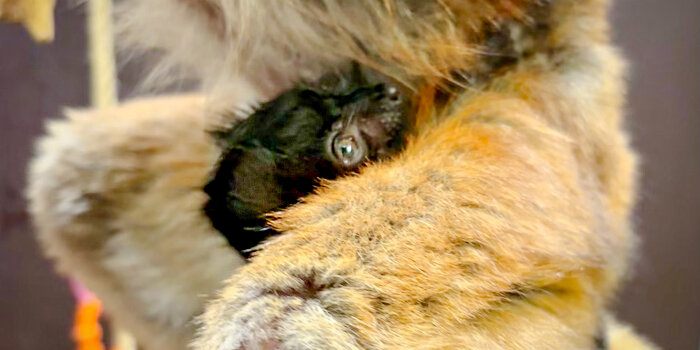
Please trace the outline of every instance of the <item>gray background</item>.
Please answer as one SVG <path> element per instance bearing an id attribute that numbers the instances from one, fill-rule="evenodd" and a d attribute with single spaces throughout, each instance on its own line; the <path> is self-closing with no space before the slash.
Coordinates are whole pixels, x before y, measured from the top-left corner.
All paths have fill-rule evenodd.
<path id="1" fill-rule="evenodd" d="M 613 16 L 616 40 L 632 63 L 628 124 L 633 134 L 634 142 L 643 159 L 643 187 L 636 217 L 637 230 L 644 240 L 642 253 L 634 276 L 628 283 L 616 304 L 619 317 L 633 324 L 665 349 L 697 349 L 700 330 L 700 111 L 700 0 L 618 0 Z M 59 1 L 57 12 L 57 37 L 54 44 L 36 47 L 19 27 L 0 24 L 0 345 L 1 349 L 73 349 L 68 336 L 73 304 L 65 282 L 53 273 L 49 264 L 40 256 L 27 221 L 22 195 L 26 163 L 31 153 L 31 140 L 41 133 L 45 118 L 57 116 L 62 106 L 83 106 L 87 104 L 87 75 L 82 8 L 69 8 L 66 1 Z M 134 69 L 125 69 L 122 91 L 131 91 L 137 74 Z"/>

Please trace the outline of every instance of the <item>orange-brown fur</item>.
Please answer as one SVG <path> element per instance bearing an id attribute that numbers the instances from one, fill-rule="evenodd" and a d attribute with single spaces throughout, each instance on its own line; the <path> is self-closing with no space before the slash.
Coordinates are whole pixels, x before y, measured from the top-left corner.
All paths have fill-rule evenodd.
<path id="1" fill-rule="evenodd" d="M 247 79 L 253 98 L 267 99 L 301 79 L 309 79 L 357 60 L 412 87 L 419 105 L 416 130 L 404 152 L 393 160 L 367 166 L 360 174 L 329 182 L 299 205 L 275 215 L 272 224 L 284 234 L 264 244 L 251 263 L 237 271 L 200 319 L 202 324 L 194 349 L 460 349 L 595 349 L 596 339 L 610 334 L 610 349 L 654 348 L 608 320 L 607 309 L 626 272 L 635 244 L 629 217 L 635 200 L 636 166 L 622 123 L 624 65 L 609 41 L 606 0 L 497 0 L 414 0 L 293 0 L 282 2 L 256 0 L 154 0 L 148 4 L 127 0 L 122 8 L 125 40 L 130 46 L 165 51 L 164 65 L 178 65 L 204 82 L 217 109 L 235 79 Z M 186 22 L 190 35 L 176 40 L 166 35 Z M 172 23 L 156 21 L 167 12 Z"/>

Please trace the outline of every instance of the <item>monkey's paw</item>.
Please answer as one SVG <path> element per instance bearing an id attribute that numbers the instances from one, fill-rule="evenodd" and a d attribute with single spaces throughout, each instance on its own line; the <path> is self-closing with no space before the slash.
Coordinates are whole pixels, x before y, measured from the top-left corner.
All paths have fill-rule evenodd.
<path id="1" fill-rule="evenodd" d="M 195 349 L 206 350 L 310 349 L 336 349 L 351 350 L 363 348 L 356 335 L 355 325 L 360 318 L 358 312 L 363 309 L 368 300 L 352 281 L 347 270 L 338 266 L 321 270 L 316 267 L 306 269 L 287 261 L 282 268 L 264 264 L 248 266 L 234 277 L 235 281 L 226 289 L 220 299 L 211 305 L 203 317 L 203 328 L 195 345 Z M 257 268 L 264 265 L 264 271 Z"/>

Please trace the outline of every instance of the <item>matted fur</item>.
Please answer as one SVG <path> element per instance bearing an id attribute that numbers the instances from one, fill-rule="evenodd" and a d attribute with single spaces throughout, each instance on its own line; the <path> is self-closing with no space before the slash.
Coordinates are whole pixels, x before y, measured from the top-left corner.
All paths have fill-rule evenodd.
<path id="1" fill-rule="evenodd" d="M 393 160 L 368 166 L 360 174 L 330 182 L 299 205 L 277 214 L 273 224 L 284 234 L 264 244 L 251 263 L 237 271 L 201 318 L 202 328 L 193 348 L 200 350 L 281 349 L 596 349 L 606 337 L 612 350 L 650 349 L 654 347 L 608 319 L 607 309 L 626 272 L 636 244 L 629 219 L 636 192 L 636 163 L 622 124 L 624 64 L 608 41 L 607 0 L 492 1 L 480 0 L 355 0 L 123 0 L 120 8 L 123 42 L 132 49 L 161 50 L 164 66 L 177 66 L 205 83 L 211 102 L 223 107 L 228 99 L 241 102 L 230 87 L 247 80 L 251 85 L 245 99 L 267 99 L 296 82 L 339 69 L 354 59 L 413 87 L 420 105 L 420 124 L 404 152 Z M 162 238 L 162 227 L 154 231 L 151 248 L 71 246 L 77 253 L 59 249 L 71 239 L 54 228 L 64 219 L 60 215 L 38 220 L 49 249 L 70 272 L 75 271 L 91 285 L 128 283 L 130 278 L 148 281 L 148 269 L 98 276 L 80 272 L 83 267 L 68 262 L 86 252 L 98 257 L 86 265 L 104 266 L 100 253 L 123 257 L 152 255 Z M 123 310 L 124 301 L 140 298 L 117 290 L 113 305 L 142 340 L 153 349 L 173 349 L 148 340 L 140 327 L 156 313 L 151 308 Z M 133 201 L 109 211 L 110 217 L 138 219 L 151 212 L 137 204 L 156 193 L 169 193 L 161 189 L 133 193 Z M 161 264 L 163 276 L 173 276 L 173 285 L 140 283 L 141 293 L 162 293 L 163 299 L 188 282 L 173 269 Z M 210 254 L 203 261 L 186 260 L 191 271 L 207 271 L 209 259 L 226 259 L 232 253 L 191 244 L 189 254 Z M 99 138 L 80 138 L 79 145 L 86 149 L 119 150 L 133 142 L 126 132 L 116 142 L 103 144 Z M 197 162 L 210 156 L 210 149 L 189 147 L 186 153 L 171 153 L 179 148 L 176 143 L 153 151 Z M 152 182 L 169 173 L 164 163 L 134 162 L 135 174 L 147 169 Z M 130 120 L 131 130 L 145 139 L 162 137 L 161 130 L 142 120 Z M 30 178 L 35 189 L 52 173 L 63 179 L 64 164 L 53 163 Z M 86 169 L 97 159 L 79 154 L 67 169 Z M 176 333 L 178 326 L 156 321 L 153 337 Z M 191 125 L 191 134 L 175 132 L 183 141 L 201 137 L 195 125 L 173 117 L 173 124 Z M 34 203 L 39 203 L 63 186 L 30 192 Z M 100 158 L 117 165 L 132 155 L 111 151 Z M 34 207 L 35 218 L 59 209 L 57 202 Z M 55 151 L 42 150 L 44 159 L 76 151 L 69 148 Z M 111 238 L 92 228 L 85 234 L 100 242 Z M 180 229 L 170 238 L 183 246 L 190 242 Z M 118 167 L 97 167 L 100 175 L 121 174 Z M 177 108 L 155 103 L 167 114 L 180 115 Z M 148 234 L 116 230 L 111 234 L 132 237 Z M 98 182 L 93 193 L 111 193 Z M 93 171 L 83 171 L 78 178 L 94 178 Z M 192 318 L 192 312 L 181 312 L 183 319 Z M 149 181 L 134 180 L 148 189 Z"/>

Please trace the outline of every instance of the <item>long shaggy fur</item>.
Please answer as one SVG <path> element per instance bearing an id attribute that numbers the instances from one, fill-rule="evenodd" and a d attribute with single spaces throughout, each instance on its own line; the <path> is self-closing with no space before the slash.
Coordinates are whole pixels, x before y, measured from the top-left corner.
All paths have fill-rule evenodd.
<path id="1" fill-rule="evenodd" d="M 206 134 L 203 120 L 204 98 L 197 96 L 179 96 L 132 102 L 119 107 L 98 111 L 69 111 L 67 120 L 55 121 L 48 124 L 48 134 L 37 143 L 37 156 L 30 165 L 28 193 L 31 213 L 42 245 L 50 257 L 57 259 L 59 269 L 82 281 L 102 299 L 110 316 L 136 335 L 140 342 L 149 349 L 185 349 L 194 332 L 193 317 L 202 312 L 204 303 L 243 261 L 211 226 L 201 209 L 207 198 L 201 189 L 217 156 L 216 147 Z"/>
<path id="2" fill-rule="evenodd" d="M 624 64 L 608 41 L 607 0 L 439 0 L 429 1 L 409 0 L 123 0 L 119 8 L 123 42 L 132 50 L 160 50 L 163 67 L 176 67 L 205 83 L 209 106 L 232 109 L 244 100 L 267 100 L 300 80 L 311 79 L 357 60 L 412 87 L 419 105 L 416 130 L 403 154 L 390 161 L 370 165 L 357 175 L 330 182 L 299 205 L 276 215 L 272 223 L 283 235 L 266 243 L 252 262 L 235 273 L 201 318 L 202 327 L 193 348 L 201 350 L 269 349 L 601 349 L 654 349 L 651 345 L 610 321 L 606 311 L 627 271 L 636 244 L 629 218 L 635 200 L 636 164 L 622 124 Z M 172 105 L 153 102 L 174 125 L 189 125 L 182 130 L 161 129 L 144 118 L 121 121 L 130 126 L 115 139 L 91 130 L 74 142 L 78 147 L 41 149 L 31 175 L 33 212 L 49 252 L 71 273 L 76 273 L 97 290 L 132 329 L 151 324 L 148 332 L 136 330 L 142 341 L 154 349 L 177 348 L 147 339 L 173 333 L 184 324 L 161 321 L 170 311 L 190 320 L 198 307 L 185 310 L 146 307 L 142 294 L 158 295 L 179 307 L 187 297 L 171 299 L 178 289 L 202 285 L 193 271 L 212 277 L 199 290 L 210 291 L 224 271 L 210 264 L 234 271 L 234 254 L 191 239 L 183 230 L 215 240 L 197 215 L 190 213 L 202 193 L 190 188 L 191 200 L 175 196 L 174 188 L 152 187 L 173 172 L 168 163 L 136 161 L 162 155 L 182 160 L 184 168 L 199 169 L 186 183 L 191 187 L 204 171 L 212 151 L 200 137 L 206 123 Z M 63 213 L 59 193 L 66 192 L 102 214 L 83 223 L 77 214 Z M 149 284 L 149 267 L 110 265 L 109 261 L 135 261 L 156 254 L 161 277 Z M 81 130 L 82 121 L 75 118 L 44 142 L 49 144 Z M 135 143 L 164 138 L 170 141 L 143 154 L 123 151 Z M 103 229 L 124 218 L 150 223 L 152 232 L 120 225 L 105 233 Z M 131 200 L 104 208 L 102 197 L 125 191 Z M 181 261 L 172 251 L 159 252 L 163 241 L 189 249 Z M 148 239 L 149 245 L 105 245 L 120 240 Z M 139 280 L 132 293 L 98 286 L 130 284 Z M 129 182 L 90 182 L 95 178 L 118 179 L 144 173 Z M 83 239 L 94 244 L 72 245 L 72 232 L 84 232 Z M 163 217 L 175 218 L 172 225 L 152 219 L 156 206 Z M 136 299 L 145 307 L 125 310 L 123 306 Z M 74 153 L 74 162 L 47 162 Z M 179 275 L 176 267 L 185 262 L 191 274 Z M 133 160 L 133 169 L 125 173 L 118 165 Z M 104 151 L 96 157 L 80 153 L 79 149 Z M 232 88 L 243 81 L 250 85 L 243 93 Z M 197 225 L 174 225 L 188 217 Z M 117 114 L 130 115 L 129 109 L 114 110 Z M 109 125 L 105 119 L 89 125 Z M 169 339 L 181 346 L 180 337 Z"/>
<path id="3" fill-rule="evenodd" d="M 197 78 L 203 78 L 207 86 L 215 86 L 243 76 L 253 82 L 268 98 L 302 79 L 312 79 L 351 60 L 357 61 L 407 83 L 415 79 L 432 79 L 447 78 L 455 70 L 472 68 L 479 54 L 491 54 L 483 44 L 483 24 L 497 26 L 507 20 L 526 17 L 522 7 L 529 1 L 521 0 L 422 1 L 418 0 L 390 1 L 365 0 L 351 1 L 323 0 L 319 1 L 297 0 L 286 1 L 252 0 L 158 0 L 150 1 L 122 0 L 118 10 L 122 46 L 129 52 L 154 50 L 163 54 L 161 64 L 154 72 L 156 80 L 170 74 L 173 67 L 183 68 Z"/>

